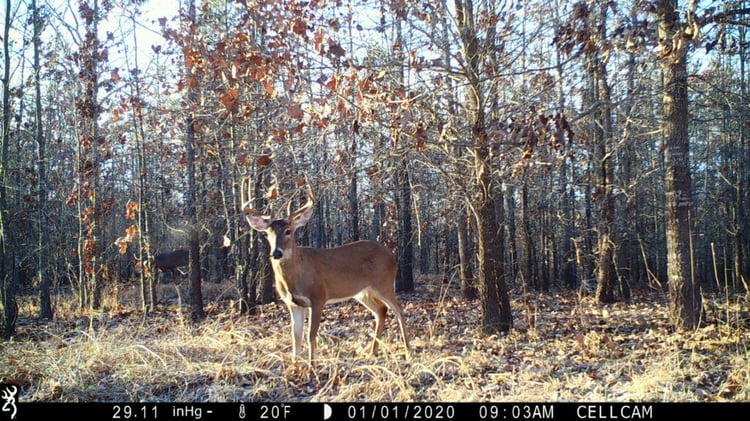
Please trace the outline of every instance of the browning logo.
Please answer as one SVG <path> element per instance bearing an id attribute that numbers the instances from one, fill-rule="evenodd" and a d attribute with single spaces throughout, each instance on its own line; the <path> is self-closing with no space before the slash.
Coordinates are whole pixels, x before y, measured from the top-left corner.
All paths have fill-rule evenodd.
<path id="1" fill-rule="evenodd" d="M 13 420 L 15 419 L 17 413 L 16 400 L 18 392 L 18 388 L 17 385 L 4 384 L 0 384 L 0 400 L 2 400 L 2 406 L 1 411 L 4 413 L 10 413 L 10 419 Z"/>

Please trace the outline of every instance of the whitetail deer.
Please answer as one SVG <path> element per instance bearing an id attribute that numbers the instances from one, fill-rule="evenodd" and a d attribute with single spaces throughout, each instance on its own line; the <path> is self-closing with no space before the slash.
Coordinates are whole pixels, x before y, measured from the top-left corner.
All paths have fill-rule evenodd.
<path id="1" fill-rule="evenodd" d="M 175 272 L 177 268 L 189 265 L 189 254 L 188 250 L 182 249 L 178 249 L 173 251 L 157 254 L 154 259 L 154 266 L 163 273 L 170 272 L 172 280 L 173 282 L 175 279 Z"/>
<path id="2" fill-rule="evenodd" d="M 273 220 L 254 211 L 249 193 L 249 179 L 242 180 L 242 209 L 251 228 L 266 234 L 271 250 L 271 260 L 274 273 L 276 289 L 290 311 L 292 324 L 293 354 L 295 358 L 301 354 L 301 341 L 305 312 L 309 312 L 308 340 L 309 344 L 308 358 L 311 363 L 314 359 L 316 338 L 324 306 L 329 303 L 355 298 L 372 312 L 376 318 L 375 337 L 371 349 L 372 355 L 376 355 L 388 307 L 397 317 L 404 344 L 408 353 L 410 349 L 406 332 L 404 312 L 395 294 L 394 285 L 397 269 L 395 256 L 388 248 L 371 241 L 359 241 L 328 249 L 297 246 L 295 240 L 295 230 L 305 225 L 311 217 L 314 200 L 312 190 L 308 184 L 308 202 L 295 212 L 288 211 L 288 218 Z"/>

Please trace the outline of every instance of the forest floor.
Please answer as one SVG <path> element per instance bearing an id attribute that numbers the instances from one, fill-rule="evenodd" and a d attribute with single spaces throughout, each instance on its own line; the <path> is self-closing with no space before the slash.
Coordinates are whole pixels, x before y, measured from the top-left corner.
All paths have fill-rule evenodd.
<path id="1" fill-rule="evenodd" d="M 569 293 L 511 294 L 515 328 L 508 335 L 486 336 L 478 332 L 479 303 L 462 300 L 458 291 L 435 280 L 420 278 L 416 293 L 400 295 L 406 311 L 413 352 L 407 358 L 394 319 L 390 314 L 379 357 L 368 355 L 374 320 L 364 307 L 353 301 L 327 307 L 318 337 L 318 359 L 313 370 L 305 361 L 292 362 L 287 310 L 280 304 L 264 305 L 257 316 L 240 316 L 235 309 L 232 284 L 204 284 L 207 319 L 199 324 L 190 323 L 186 306 L 180 304 L 187 296 L 187 282 L 159 286 L 165 304 L 148 316 L 135 309 L 136 286 L 109 295 L 106 311 L 86 315 L 64 303 L 75 299 L 59 294 L 55 321 L 38 322 L 34 296 L 22 298 L 17 337 L 0 344 L 0 381 L 22 384 L 24 401 L 246 401 L 420 401 L 425 402 L 510 401 L 750 401 L 750 328 L 748 297 L 734 297 L 728 306 L 724 297 L 706 297 L 707 324 L 693 332 L 675 333 L 668 324 L 665 297 L 661 293 L 637 294 L 630 303 L 600 305 L 591 298 Z"/>

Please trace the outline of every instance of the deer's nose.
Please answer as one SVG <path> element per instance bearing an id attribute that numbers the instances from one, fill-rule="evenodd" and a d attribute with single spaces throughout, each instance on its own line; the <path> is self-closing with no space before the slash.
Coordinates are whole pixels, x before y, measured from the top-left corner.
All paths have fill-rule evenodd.
<path id="1" fill-rule="evenodd" d="M 278 248 L 273 251 L 272 256 L 274 259 L 278 260 L 282 258 L 283 254 L 282 250 Z"/>

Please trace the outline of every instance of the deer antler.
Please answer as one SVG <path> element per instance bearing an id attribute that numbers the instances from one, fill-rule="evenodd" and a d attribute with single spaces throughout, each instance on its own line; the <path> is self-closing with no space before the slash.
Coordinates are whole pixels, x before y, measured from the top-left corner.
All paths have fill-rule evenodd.
<path id="1" fill-rule="evenodd" d="M 255 215 L 260 216 L 261 214 L 253 208 L 252 203 L 252 198 L 250 194 L 251 189 L 250 182 L 250 177 L 244 177 L 241 181 L 241 210 L 245 213 L 251 215 Z"/>
<path id="2" fill-rule="evenodd" d="M 301 207 L 292 213 L 291 210 L 291 200 L 289 203 L 287 210 L 287 216 L 288 214 L 291 220 L 295 219 L 295 217 L 303 213 L 309 209 L 314 205 L 315 199 L 313 191 L 309 180 L 305 176 L 305 182 L 307 193 L 307 202 Z"/>

